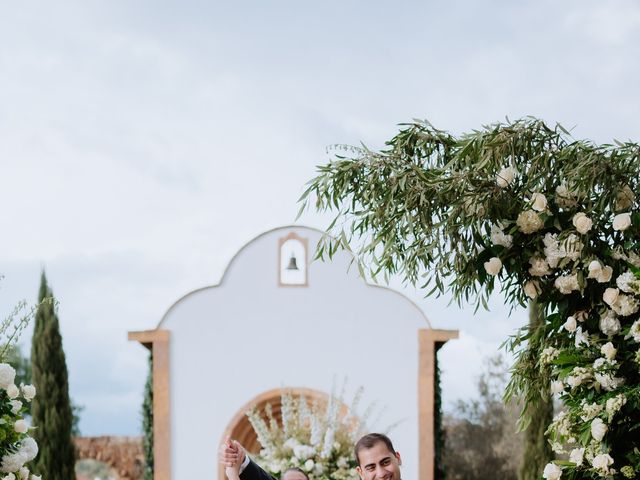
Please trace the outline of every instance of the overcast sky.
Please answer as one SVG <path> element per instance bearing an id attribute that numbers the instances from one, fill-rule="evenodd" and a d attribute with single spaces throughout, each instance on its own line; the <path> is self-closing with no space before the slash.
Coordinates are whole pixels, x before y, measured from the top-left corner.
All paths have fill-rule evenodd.
<path id="1" fill-rule="evenodd" d="M 81 424 L 83 435 L 138 434 L 147 355 L 141 346 L 126 341 L 127 331 L 154 328 L 167 308 L 185 292 L 218 282 L 228 261 L 241 246 L 262 231 L 294 222 L 298 196 L 318 165 L 327 161 L 326 147 L 335 143 L 381 145 L 396 132 L 398 123 L 426 117 L 437 127 L 457 133 L 499 120 L 532 115 L 573 128 L 574 137 L 603 141 L 640 139 L 640 4 L 636 1 L 418 1 L 326 0 L 322 2 L 284 1 L 28 1 L 0 3 L 0 274 L 0 313 L 6 313 L 19 299 L 36 300 L 40 269 L 44 267 L 57 297 L 73 399 L 85 407 Z M 524 311 L 510 316 L 497 298 L 491 311 L 473 315 L 473 308 L 447 307 L 447 299 L 418 301 L 435 328 L 460 329 L 462 338 L 442 350 L 445 405 L 472 395 L 481 357 L 494 353 L 503 339 L 527 319 Z M 320 228 L 326 227 L 326 219 L 309 213 L 300 223 Z M 22 339 L 27 352 L 31 332 Z M 420 292 L 406 292 L 419 300 Z"/>

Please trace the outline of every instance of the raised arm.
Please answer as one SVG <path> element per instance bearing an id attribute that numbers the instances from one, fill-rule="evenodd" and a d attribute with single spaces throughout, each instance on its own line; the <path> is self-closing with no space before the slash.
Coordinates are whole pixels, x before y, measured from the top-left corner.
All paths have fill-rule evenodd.
<path id="1" fill-rule="evenodd" d="M 225 466 L 225 471 L 229 480 L 277 480 L 254 462 L 249 459 L 245 449 L 237 441 L 227 438 L 220 448 L 219 455 L 219 460 L 221 464 Z"/>

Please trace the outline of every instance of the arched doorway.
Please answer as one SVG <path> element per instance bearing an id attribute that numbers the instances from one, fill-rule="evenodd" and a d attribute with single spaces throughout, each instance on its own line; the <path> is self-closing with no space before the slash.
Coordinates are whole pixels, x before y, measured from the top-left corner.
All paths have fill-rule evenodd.
<path id="1" fill-rule="evenodd" d="M 306 388 L 277 388 L 261 393 L 255 397 L 238 410 L 228 425 L 223 436 L 220 440 L 221 445 L 227 436 L 237 441 L 245 447 L 249 453 L 258 453 L 261 448 L 256 434 L 245 412 L 255 408 L 262 411 L 269 403 L 271 406 L 274 418 L 280 423 L 282 416 L 281 396 L 283 392 L 288 392 L 295 396 L 303 395 L 309 402 L 326 402 L 330 396 L 322 391 Z M 218 479 L 222 480 L 226 479 L 223 467 L 219 465 L 218 470 Z"/>

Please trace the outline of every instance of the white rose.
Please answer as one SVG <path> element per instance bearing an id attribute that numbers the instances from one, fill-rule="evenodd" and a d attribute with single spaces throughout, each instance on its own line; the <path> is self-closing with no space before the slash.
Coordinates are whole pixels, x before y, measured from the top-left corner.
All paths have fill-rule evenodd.
<path id="1" fill-rule="evenodd" d="M 527 281 L 524 285 L 524 292 L 530 299 L 534 299 L 537 297 L 540 290 L 539 283 L 536 281 Z"/>
<path id="2" fill-rule="evenodd" d="M 600 317 L 599 327 L 602 332 L 606 335 L 610 336 L 619 333 L 621 326 L 620 322 L 612 311 L 607 311 L 605 315 Z"/>
<path id="3" fill-rule="evenodd" d="M 569 190 L 564 182 L 555 189 L 556 195 L 555 201 L 558 206 L 567 209 L 565 208 L 575 207 L 577 204 L 576 196 L 575 192 Z"/>
<path id="4" fill-rule="evenodd" d="M 594 260 L 589 263 L 588 268 L 588 278 L 595 278 L 600 274 L 602 270 L 602 266 L 600 262 L 598 260 Z"/>
<path id="5" fill-rule="evenodd" d="M 630 213 L 622 213 L 615 216 L 613 220 L 613 229 L 619 231 L 624 231 L 631 226 L 631 220 Z"/>
<path id="6" fill-rule="evenodd" d="M 583 212 L 579 212 L 573 216 L 572 222 L 577 231 L 581 234 L 585 234 L 591 229 L 593 224 L 592 220 L 588 217 Z"/>
<path id="7" fill-rule="evenodd" d="M 304 469 L 308 472 L 312 471 L 315 465 L 315 463 L 312 459 L 308 459 L 304 464 Z"/>
<path id="8" fill-rule="evenodd" d="M 17 420 L 14 425 L 14 430 L 18 433 L 22 434 L 27 432 L 28 428 L 26 421 L 21 419 L 22 420 Z"/>
<path id="9" fill-rule="evenodd" d="M 41 476 L 33 474 L 32 474 L 30 478 L 30 480 L 42 480 Z"/>
<path id="10" fill-rule="evenodd" d="M 556 380 L 551 383 L 550 389 L 552 394 L 559 394 L 563 393 L 565 386 L 564 388 L 564 383 L 560 380 Z"/>
<path id="11" fill-rule="evenodd" d="M 535 232 L 541 229 L 544 225 L 543 221 L 538 214 L 533 210 L 527 210 L 520 213 L 517 218 L 516 223 L 520 230 L 521 231 L 526 234 L 530 234 Z"/>
<path id="12" fill-rule="evenodd" d="M 596 279 L 598 283 L 607 283 L 611 279 L 613 271 L 612 267 L 608 266 L 602 266 L 598 260 L 593 260 L 588 267 L 588 278 Z"/>
<path id="13" fill-rule="evenodd" d="M 512 167 L 506 167 L 499 172 L 496 177 L 496 181 L 497 185 L 501 188 L 505 188 L 512 183 L 514 179 L 516 174 L 516 170 Z"/>
<path id="14" fill-rule="evenodd" d="M 606 359 L 611 360 L 615 358 L 617 351 L 617 349 L 613 346 L 612 342 L 608 342 L 602 346 L 600 350 L 603 355 L 604 355 Z"/>
<path id="15" fill-rule="evenodd" d="M 575 332 L 575 336 L 574 343 L 576 348 L 578 348 L 583 344 L 588 347 L 590 344 L 588 337 L 588 331 L 582 331 L 582 327 L 577 327 L 576 331 Z"/>
<path id="16" fill-rule="evenodd" d="M 575 318 L 573 316 L 569 316 L 563 326 L 564 329 L 571 333 L 575 332 L 577 327 L 577 322 Z"/>
<path id="17" fill-rule="evenodd" d="M 5 363 L 0 363 L 0 387 L 5 389 L 10 385 L 14 383 L 16 372 L 14 368 L 10 365 Z"/>
<path id="18" fill-rule="evenodd" d="M 23 396 L 28 402 L 32 400 L 36 395 L 36 387 L 32 385 L 21 385 Z"/>
<path id="19" fill-rule="evenodd" d="M 604 424 L 603 420 L 599 418 L 595 418 L 591 423 L 591 436 L 597 441 L 602 441 L 602 440 L 607 432 L 608 428 L 606 424 Z"/>
<path id="20" fill-rule="evenodd" d="M 7 395 L 10 399 L 14 399 L 18 397 L 20 393 L 20 391 L 16 385 L 14 384 L 10 384 L 6 389 Z"/>
<path id="21" fill-rule="evenodd" d="M 635 275 L 631 271 L 627 271 L 617 277 L 616 282 L 617 287 L 622 291 L 626 293 L 634 293 L 634 286 L 637 282 Z"/>
<path id="22" fill-rule="evenodd" d="M 497 275 L 500 271 L 502 267 L 502 263 L 500 259 L 496 257 L 492 257 L 489 261 L 484 263 L 484 267 L 486 271 L 488 274 L 493 276 Z"/>
<path id="23" fill-rule="evenodd" d="M 9 474 L 3 477 L 2 480 L 16 480 L 16 478 L 14 474 L 13 473 L 9 473 Z"/>
<path id="24" fill-rule="evenodd" d="M 615 210 L 620 211 L 625 210 L 632 206 L 635 199 L 635 195 L 628 185 L 625 185 L 621 190 L 617 192 L 616 199 Z"/>
<path id="25" fill-rule="evenodd" d="M 24 480 L 28 480 L 29 478 L 29 469 L 25 466 L 24 466 L 19 470 L 20 478 Z"/>
<path id="26" fill-rule="evenodd" d="M 558 265 L 560 260 L 564 257 L 564 253 L 560 253 L 560 247 L 558 238 L 558 234 L 546 233 L 543 238 L 544 248 L 543 250 L 546 257 L 546 260 L 551 268 L 556 268 Z"/>
<path id="27" fill-rule="evenodd" d="M 605 283 L 609 282 L 612 276 L 613 271 L 612 267 L 608 266 L 604 266 L 600 273 L 596 278 L 597 282 L 600 283 Z"/>
<path id="28" fill-rule="evenodd" d="M 5 473 L 14 472 L 18 471 L 24 464 L 26 461 L 25 453 L 19 452 L 5 454 L 2 458 L 2 461 L 0 467 L 0 471 Z"/>
<path id="29" fill-rule="evenodd" d="M 570 453 L 569 457 L 569 461 L 576 464 L 578 467 L 582 464 L 584 456 L 585 448 L 574 448 Z"/>
<path id="30" fill-rule="evenodd" d="M 34 460 L 38 453 L 38 446 L 35 440 L 31 437 L 27 437 L 22 440 L 20 447 L 20 452 L 24 454 L 27 462 Z"/>
<path id="31" fill-rule="evenodd" d="M 571 275 L 558 276 L 554 282 L 554 286 L 563 294 L 569 294 L 573 291 L 580 289 L 576 273 Z"/>
<path id="32" fill-rule="evenodd" d="M 562 468 L 557 465 L 553 463 L 548 463 L 545 467 L 543 473 L 543 478 L 547 480 L 557 480 L 561 478 L 562 472 Z"/>
<path id="33" fill-rule="evenodd" d="M 11 410 L 14 415 L 18 414 L 22 407 L 22 402 L 18 400 L 11 400 L 10 405 L 11 403 L 12 409 L 13 410 Z"/>
<path id="34" fill-rule="evenodd" d="M 592 465 L 595 469 L 605 473 L 609 473 L 609 468 L 614 462 L 613 458 L 607 454 L 601 454 L 594 457 L 592 461 Z"/>
<path id="35" fill-rule="evenodd" d="M 619 294 L 615 302 L 611 306 L 614 311 L 619 315 L 624 316 L 628 316 L 633 314 L 637 312 L 640 308 L 640 304 L 634 296 L 630 295 Z"/>
<path id="36" fill-rule="evenodd" d="M 636 320 L 632 325 L 630 329 L 629 334 L 625 338 L 633 337 L 633 338 L 636 343 L 640 343 L 640 320 Z"/>
<path id="37" fill-rule="evenodd" d="M 607 288 L 603 294 L 603 301 L 606 303 L 610 306 L 611 306 L 615 303 L 618 298 L 619 294 L 619 290 L 617 288 L 613 288 L 609 287 L 611 288 Z"/>
<path id="38" fill-rule="evenodd" d="M 491 225 L 491 240 L 494 245 L 500 245 L 506 248 L 511 248 L 513 240 L 512 235 L 505 234 L 502 230 L 501 225 Z"/>
<path id="39" fill-rule="evenodd" d="M 544 211 L 547 207 L 547 200 L 544 194 L 540 193 L 534 193 L 532 196 L 532 209 L 536 211 L 540 212 Z"/>
<path id="40" fill-rule="evenodd" d="M 542 276 L 547 275 L 551 273 L 550 266 L 546 260 L 538 257 L 533 257 L 529 259 L 529 264 L 532 266 L 528 270 L 531 276 Z"/>

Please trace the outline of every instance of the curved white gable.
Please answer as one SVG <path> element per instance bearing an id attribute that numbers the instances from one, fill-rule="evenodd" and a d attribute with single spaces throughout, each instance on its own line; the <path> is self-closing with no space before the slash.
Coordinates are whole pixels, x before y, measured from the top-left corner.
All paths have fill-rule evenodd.
<path id="1" fill-rule="evenodd" d="M 375 427 L 380 429 L 398 421 L 403 422 L 390 433 L 397 449 L 403 454 L 403 478 L 417 478 L 418 431 L 417 420 L 418 329 L 430 328 L 427 319 L 414 303 L 400 294 L 387 288 L 368 285 L 358 275 L 355 265 L 349 270 L 350 256 L 345 253 L 338 254 L 332 262 L 311 262 L 308 267 L 308 286 L 278 286 L 279 240 L 291 232 L 308 239 L 310 259 L 321 233 L 315 230 L 302 227 L 287 227 L 270 231 L 253 240 L 240 250 L 230 263 L 219 285 L 200 289 L 185 296 L 169 309 L 158 327 L 171 331 L 170 357 L 172 473 L 173 479 L 211 477 L 216 473 L 216 448 L 228 424 L 239 408 L 264 391 L 283 386 L 304 387 L 330 392 L 334 379 L 348 378 L 351 393 L 359 384 L 365 387 L 364 403 L 375 401 L 387 409 Z"/>

